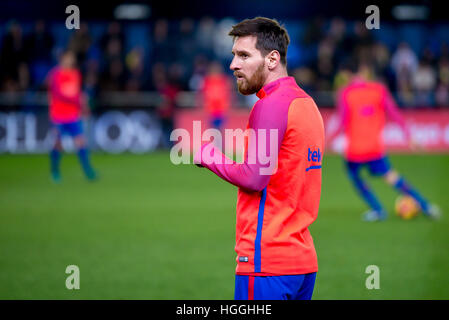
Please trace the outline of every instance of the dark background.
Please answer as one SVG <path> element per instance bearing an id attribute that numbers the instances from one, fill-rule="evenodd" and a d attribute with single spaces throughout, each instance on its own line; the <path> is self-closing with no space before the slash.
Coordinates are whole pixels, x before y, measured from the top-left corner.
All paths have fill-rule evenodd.
<path id="1" fill-rule="evenodd" d="M 401 4 L 409 4 L 425 6 L 429 9 L 429 16 L 427 21 L 448 21 L 449 17 L 447 13 L 445 1 L 433 1 L 429 0 L 419 1 L 415 0 L 399 1 L 336 1 L 322 0 L 318 1 L 308 0 L 301 1 L 297 0 L 268 1 L 252 0 L 238 1 L 234 0 L 228 1 L 122 1 L 115 0 L 105 1 L 80 0 L 74 1 L 50 1 L 2 0 L 1 3 L 0 18 L 5 19 L 17 18 L 22 19 L 48 18 L 57 19 L 62 19 L 61 13 L 65 12 L 65 8 L 72 3 L 80 7 L 82 18 L 91 19 L 109 19 L 113 17 L 114 8 L 118 5 L 124 3 L 143 3 L 151 5 L 151 16 L 170 18 L 190 17 L 197 18 L 207 15 L 217 18 L 230 17 L 241 19 L 259 15 L 281 19 L 304 19 L 319 15 L 325 17 L 332 17 L 337 15 L 349 19 L 359 19 L 363 16 L 367 6 L 373 4 L 379 7 L 382 20 L 395 21 L 390 10 L 395 6 Z"/>

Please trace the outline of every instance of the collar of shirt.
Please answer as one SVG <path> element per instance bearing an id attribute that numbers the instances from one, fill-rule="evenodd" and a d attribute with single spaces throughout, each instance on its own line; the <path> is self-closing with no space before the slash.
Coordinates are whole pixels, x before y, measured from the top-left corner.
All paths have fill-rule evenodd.
<path id="1" fill-rule="evenodd" d="M 287 84 L 289 83 L 296 84 L 296 82 L 294 78 L 290 76 L 286 77 L 283 77 L 271 82 L 267 84 L 255 94 L 260 99 L 261 99 L 267 95 L 268 95 L 276 89 L 282 84 Z"/>

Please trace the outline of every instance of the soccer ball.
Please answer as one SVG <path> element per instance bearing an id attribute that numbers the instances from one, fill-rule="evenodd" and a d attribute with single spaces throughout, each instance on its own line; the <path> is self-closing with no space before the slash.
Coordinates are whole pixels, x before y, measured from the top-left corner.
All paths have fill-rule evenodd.
<path id="1" fill-rule="evenodd" d="M 396 199 L 395 204 L 395 211 L 397 215 L 401 218 L 405 220 L 408 220 L 413 218 L 417 216 L 420 211 L 420 209 L 419 205 L 413 198 L 409 196 L 401 195 Z"/>

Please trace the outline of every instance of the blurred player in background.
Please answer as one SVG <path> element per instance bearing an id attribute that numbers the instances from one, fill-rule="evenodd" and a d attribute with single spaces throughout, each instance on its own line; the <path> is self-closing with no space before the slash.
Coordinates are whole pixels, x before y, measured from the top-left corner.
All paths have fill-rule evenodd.
<path id="1" fill-rule="evenodd" d="M 400 125 L 406 135 L 407 141 L 413 146 L 408 128 L 389 91 L 382 83 L 374 81 L 368 81 L 370 70 L 369 66 L 361 64 L 359 69 L 356 63 L 348 60 L 342 67 L 348 74 L 350 82 L 337 93 L 337 112 L 339 117 L 337 130 L 327 139 L 330 141 L 344 130 L 347 144 L 344 155 L 347 171 L 351 181 L 358 192 L 371 210 L 363 214 L 362 219 L 366 221 L 379 221 L 387 218 L 387 213 L 370 188 L 361 176 L 361 170 L 366 166 L 372 176 L 382 176 L 385 181 L 399 192 L 410 196 L 418 203 L 423 213 L 427 216 L 436 219 L 441 215 L 438 206 L 431 204 L 417 191 L 395 170 L 391 166 L 385 151 L 382 135 L 387 116 Z"/>
<path id="2" fill-rule="evenodd" d="M 96 180 L 97 174 L 91 165 L 82 126 L 82 116 L 87 116 L 89 111 L 86 100 L 82 92 L 82 83 L 81 74 L 76 67 L 76 59 L 74 53 L 68 50 L 61 55 L 59 65 L 50 71 L 48 80 L 49 100 L 49 115 L 54 136 L 54 144 L 50 152 L 51 172 L 51 176 L 54 182 L 60 182 L 61 178 L 60 169 L 60 164 L 62 148 L 61 139 L 62 135 L 70 135 L 73 139 L 77 150 L 77 154 L 82 168 L 85 175 L 88 180 Z"/>
<path id="3" fill-rule="evenodd" d="M 237 262 L 235 286 L 235 300 L 267 299 L 286 300 L 311 299 L 317 270 L 317 257 L 312 238 L 308 228 L 317 218 L 321 189 L 321 167 L 324 143 L 324 128 L 321 116 L 313 99 L 305 93 L 287 73 L 286 57 L 289 38 L 287 32 L 277 21 L 261 17 L 241 22 L 233 27 L 229 35 L 234 38 L 233 53 L 234 57 L 230 66 L 236 78 L 239 92 L 245 95 L 256 94 L 259 99 L 252 109 L 247 126 L 255 134 L 245 138 L 244 163 L 237 163 L 226 157 L 212 142 L 203 145 L 195 156 L 195 163 L 210 170 L 226 181 L 238 187 L 236 230 L 236 244 Z M 269 154 L 274 163 L 274 170 L 261 161 L 260 152 L 265 155 Z M 203 161 L 206 154 L 213 154 L 214 161 Z M 271 131 L 276 132 L 276 137 L 272 138 Z"/>
<path id="4" fill-rule="evenodd" d="M 230 82 L 227 76 L 223 71 L 221 64 L 214 60 L 209 66 L 208 74 L 204 77 L 201 89 L 202 103 L 209 117 L 210 125 L 213 128 L 221 130 L 231 103 L 231 95 L 232 95 Z"/>

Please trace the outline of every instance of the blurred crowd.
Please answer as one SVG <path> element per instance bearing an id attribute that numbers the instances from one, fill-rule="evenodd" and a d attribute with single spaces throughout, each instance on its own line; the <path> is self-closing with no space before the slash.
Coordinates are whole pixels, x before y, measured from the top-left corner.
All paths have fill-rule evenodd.
<path id="1" fill-rule="evenodd" d="M 127 28 L 127 24 L 116 21 L 95 23 L 102 30 L 94 35 L 91 29 L 92 22 L 82 22 L 79 30 L 66 30 L 63 24 L 48 24 L 42 20 L 35 22 L 25 33 L 22 24 L 14 21 L 3 24 L 3 31 L 0 35 L 0 92 L 18 92 L 45 89 L 45 79 L 50 69 L 56 64 L 59 53 L 68 48 L 75 52 L 83 78 L 85 91 L 93 98 L 100 92 L 111 91 L 137 92 L 142 91 L 158 91 L 165 99 L 168 110 L 172 109 L 177 93 L 181 91 L 201 91 L 208 74 L 220 72 L 231 79 L 231 73 L 228 68 L 231 58 L 232 39 L 226 35 L 235 21 L 231 19 L 216 20 L 208 17 L 197 20 L 187 18 L 175 21 L 161 19 L 137 25 L 144 31 L 145 38 L 129 41 L 137 33 Z M 401 107 L 428 107 L 449 106 L 449 46 L 442 41 L 438 48 L 427 46 L 420 52 L 414 51 L 404 39 L 398 39 L 394 47 L 388 46 L 373 35 L 363 23 L 349 22 L 339 18 L 329 19 L 315 18 L 308 21 L 285 23 L 290 32 L 290 26 L 301 25 L 301 32 L 292 32 L 288 58 L 289 73 L 297 79 L 298 84 L 312 94 L 316 92 L 333 92 L 346 82 L 346 78 L 340 67 L 345 59 L 353 59 L 370 67 L 373 77 L 379 78 L 389 86 Z M 68 35 L 65 43 L 56 40 L 57 28 L 62 29 Z"/>
<path id="2" fill-rule="evenodd" d="M 372 32 L 366 28 L 364 23 L 356 22 L 350 25 L 342 19 L 336 17 L 326 24 L 322 19 L 317 18 L 308 25 L 300 42 L 304 46 L 316 46 L 316 51 L 305 65 L 291 71 L 301 85 L 310 91 L 334 91 L 346 83 L 345 72 L 340 69 L 346 59 L 351 59 L 370 68 L 370 77 L 380 80 L 386 84 L 394 94 L 400 106 L 405 107 L 418 107 L 449 106 L 449 45 L 443 41 L 436 47 L 429 44 L 423 48 L 422 52 L 415 52 L 406 41 L 399 39 L 394 48 L 390 50 L 388 46 L 380 40 L 375 38 Z"/>

